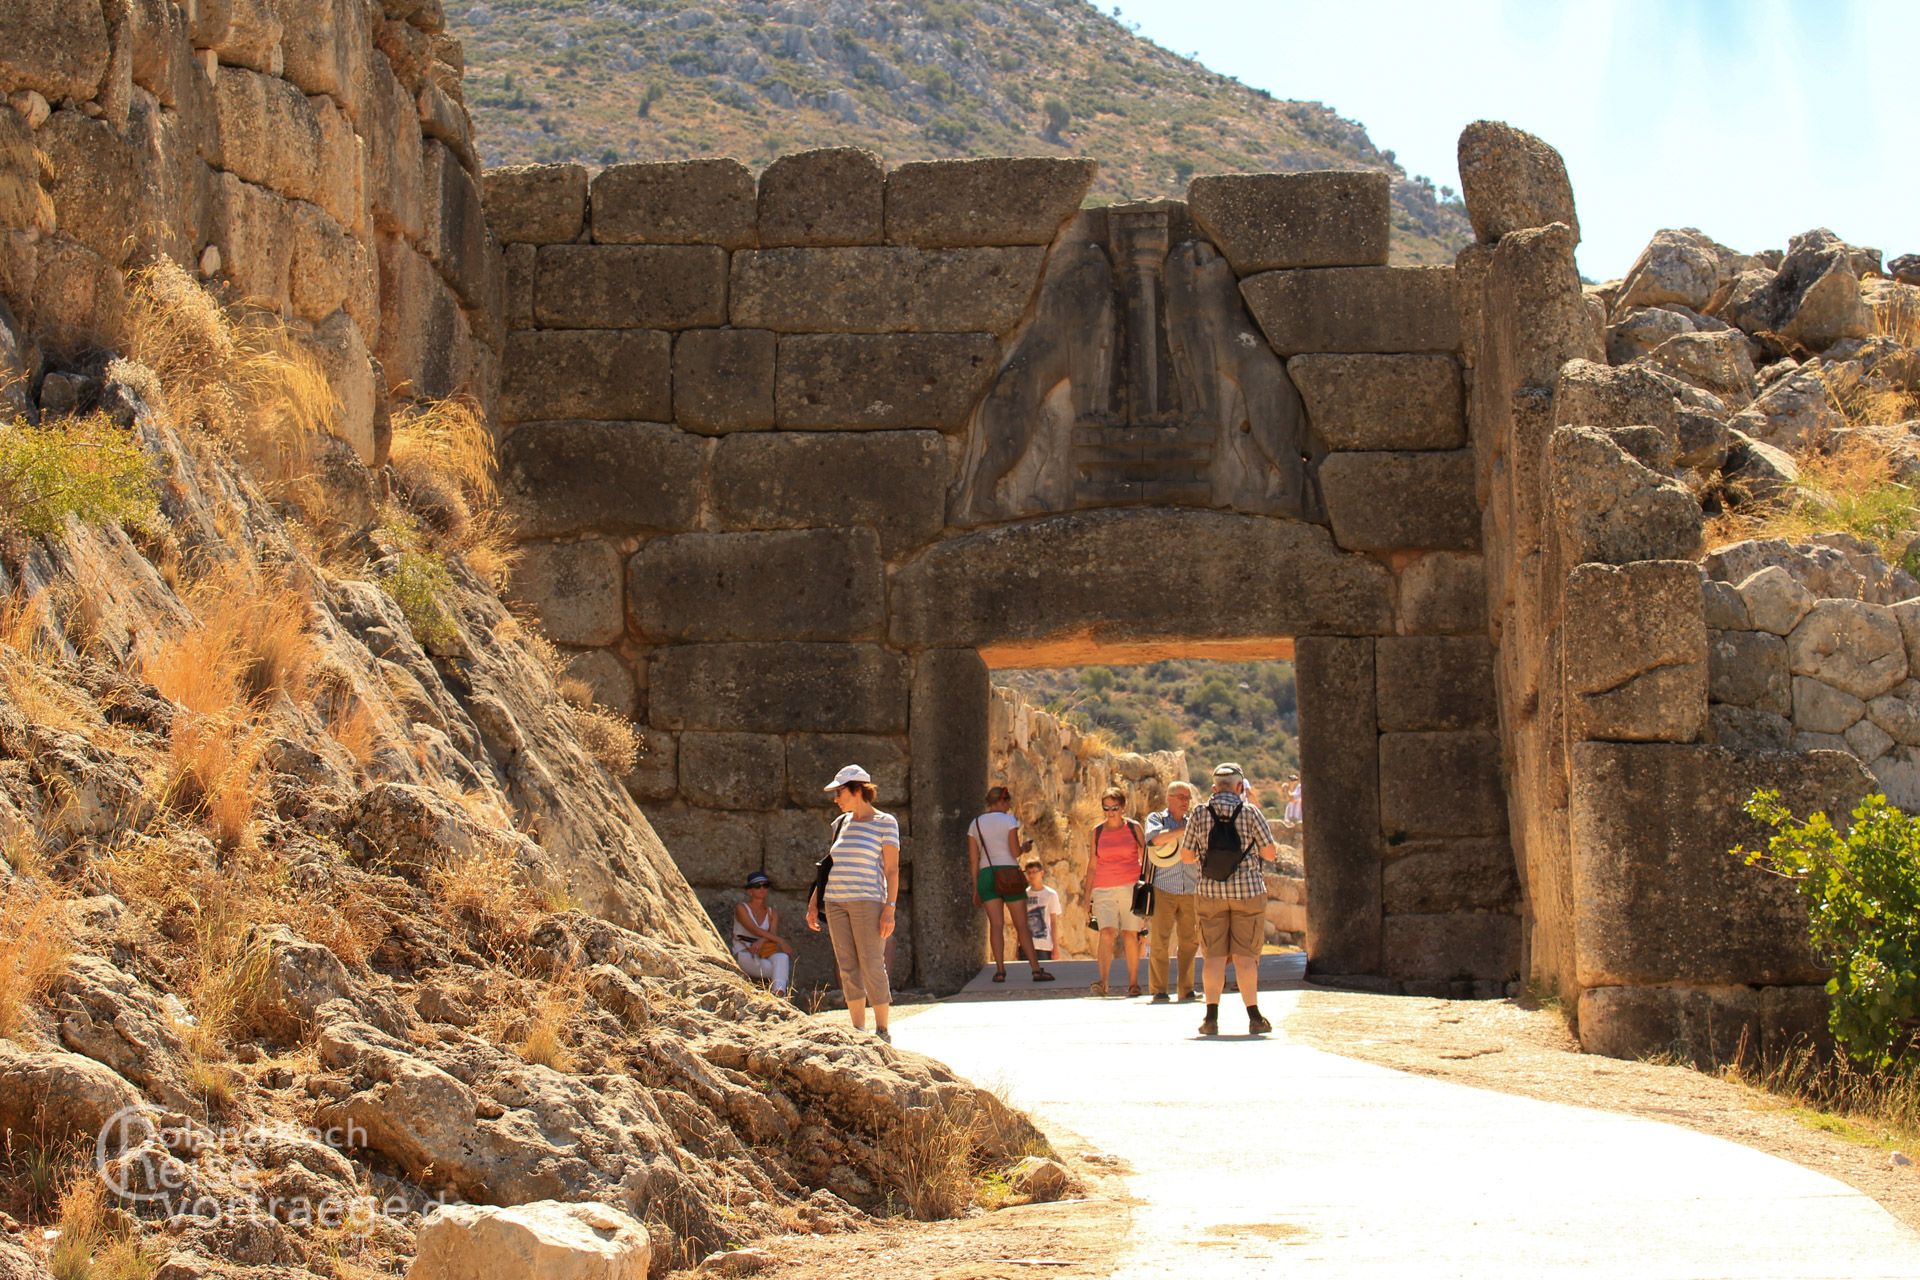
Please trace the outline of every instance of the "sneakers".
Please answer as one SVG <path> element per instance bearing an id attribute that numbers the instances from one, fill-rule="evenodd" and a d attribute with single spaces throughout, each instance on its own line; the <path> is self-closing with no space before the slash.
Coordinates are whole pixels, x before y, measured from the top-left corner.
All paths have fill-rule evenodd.
<path id="1" fill-rule="evenodd" d="M 1248 1034 L 1253 1035 L 1266 1035 L 1272 1031 L 1272 1023 L 1262 1014 L 1256 1012 L 1249 1014 L 1249 1023 Z"/>
<path id="2" fill-rule="evenodd" d="M 1200 993 L 1195 991 L 1183 991 L 1179 996 L 1179 1002 L 1186 1003 L 1197 1001 L 1201 998 Z"/>
<path id="3" fill-rule="evenodd" d="M 1198 1030 L 1200 1035 L 1211 1037 L 1219 1034 L 1219 1028 L 1217 1016 L 1208 1016 L 1201 1023 Z"/>
<path id="4" fill-rule="evenodd" d="M 889 1029 L 885 1028 L 876 1028 L 875 1033 L 878 1039 L 891 1045 L 892 1041 Z"/>
<path id="5" fill-rule="evenodd" d="M 1164 992 L 1157 992 L 1152 995 L 1150 1003 L 1155 1004 L 1162 1004 L 1171 1002 L 1168 994 Z"/>

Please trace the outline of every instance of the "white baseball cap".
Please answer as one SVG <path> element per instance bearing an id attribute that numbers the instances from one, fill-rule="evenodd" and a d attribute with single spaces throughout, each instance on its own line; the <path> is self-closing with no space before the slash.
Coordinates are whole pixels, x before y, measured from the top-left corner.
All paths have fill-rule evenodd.
<path id="1" fill-rule="evenodd" d="M 822 789 L 827 792 L 833 792 L 852 782 L 872 783 L 872 777 L 864 768 L 856 764 L 850 764 L 841 768 L 834 778 Z"/>

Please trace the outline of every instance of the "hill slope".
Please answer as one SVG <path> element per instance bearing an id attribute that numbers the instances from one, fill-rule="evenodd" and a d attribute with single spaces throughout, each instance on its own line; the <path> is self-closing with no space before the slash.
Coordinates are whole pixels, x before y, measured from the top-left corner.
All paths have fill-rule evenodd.
<path id="1" fill-rule="evenodd" d="M 477 0 L 447 15 L 467 54 L 466 93 L 486 163 L 643 160 L 729 153 L 758 168 L 785 152 L 823 145 L 869 145 L 890 161 L 996 154 L 1088 155 L 1102 163 L 1092 198 L 1104 201 L 1180 195 L 1192 173 L 1363 168 L 1394 172 L 1394 260 L 1443 263 L 1471 238 L 1462 206 L 1421 177 L 1409 178 L 1360 126 L 1313 102 L 1280 101 L 1142 39 L 1083 0 L 861 0 Z"/>

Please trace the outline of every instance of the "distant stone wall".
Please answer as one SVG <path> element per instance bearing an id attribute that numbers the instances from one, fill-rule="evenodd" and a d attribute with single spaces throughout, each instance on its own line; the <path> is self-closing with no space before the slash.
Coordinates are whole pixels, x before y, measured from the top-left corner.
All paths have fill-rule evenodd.
<path id="1" fill-rule="evenodd" d="M 461 49 L 444 29 L 440 6 L 408 0 L 245 0 L 180 4 L 170 0 L 0 0 L 0 192 L 0 294 L 52 357 L 65 359 L 116 346 L 124 319 L 124 272 L 161 253 L 283 316 L 322 361 L 343 404 L 343 431 L 368 462 L 382 458 L 390 397 L 440 397 L 465 390 L 490 403 L 497 378 L 503 269 L 482 215 L 470 122 L 461 102 Z"/>

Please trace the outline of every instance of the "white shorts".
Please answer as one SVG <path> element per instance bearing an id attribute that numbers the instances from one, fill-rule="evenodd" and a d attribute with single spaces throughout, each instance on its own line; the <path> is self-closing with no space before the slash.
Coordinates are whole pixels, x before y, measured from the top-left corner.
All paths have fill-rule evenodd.
<path id="1" fill-rule="evenodd" d="M 1143 925 L 1143 921 L 1131 911 L 1133 884 L 1098 887 L 1092 891 L 1091 910 L 1100 930 L 1115 929 L 1137 932 Z"/>

